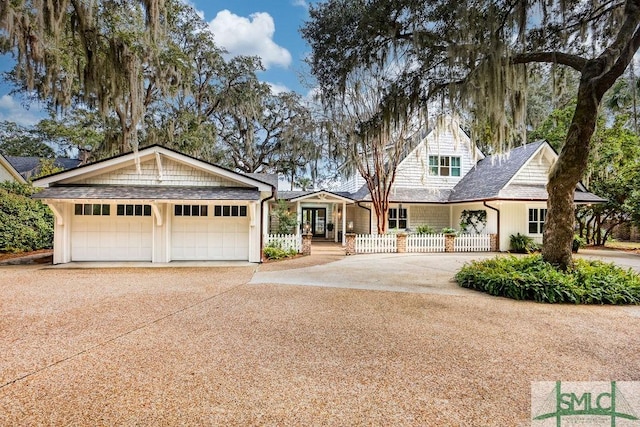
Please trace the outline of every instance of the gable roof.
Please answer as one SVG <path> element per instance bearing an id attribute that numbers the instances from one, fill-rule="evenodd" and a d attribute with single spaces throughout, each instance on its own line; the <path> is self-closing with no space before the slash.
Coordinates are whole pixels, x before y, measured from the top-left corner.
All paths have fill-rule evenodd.
<path id="1" fill-rule="evenodd" d="M 490 156 L 478 162 L 474 168 L 454 187 L 448 200 L 449 202 L 478 201 L 493 199 L 520 200 L 538 200 L 542 201 L 548 199 L 548 193 L 545 185 L 535 184 L 511 184 L 515 177 L 536 155 L 544 150 L 556 157 L 558 153 L 545 141 L 536 141 L 513 149 L 506 154 Z M 602 203 L 606 200 L 587 191 L 583 184 L 579 183 L 576 188 L 574 195 L 574 201 L 578 203 Z"/>
<path id="2" fill-rule="evenodd" d="M 289 201 L 300 201 L 305 199 L 314 198 L 325 198 L 336 199 L 341 200 L 347 202 L 353 202 L 354 200 L 351 194 L 347 192 L 333 192 L 325 190 L 308 190 L 306 191 L 282 191 L 278 192 L 278 199 L 281 199 Z"/>
<path id="3" fill-rule="evenodd" d="M 95 162 L 80 166 L 76 168 L 60 172 L 40 178 L 34 181 L 34 185 L 44 187 L 53 186 L 57 186 L 74 179 L 79 179 L 83 176 L 89 176 L 99 174 L 104 170 L 123 167 L 133 162 L 142 160 L 143 158 L 147 159 L 160 154 L 177 161 L 189 164 L 193 167 L 204 170 L 210 173 L 224 177 L 236 182 L 255 187 L 261 191 L 270 191 L 277 187 L 269 181 L 273 181 L 273 177 L 267 176 L 258 179 L 256 174 L 245 174 L 228 169 L 196 158 L 159 145 L 154 145 L 140 149 L 136 152 L 125 153 Z"/>
<path id="4" fill-rule="evenodd" d="M 452 190 L 449 200 L 453 202 L 458 201 L 483 200 L 498 197 L 500 192 L 526 163 L 531 158 L 546 145 L 549 145 L 544 141 L 537 141 L 512 149 L 507 155 L 495 155 L 487 157 L 479 161 L 458 183 Z"/>
<path id="5" fill-rule="evenodd" d="M 3 167 L 9 174 L 9 175 L 13 176 L 16 181 L 20 183 L 25 183 L 26 181 L 25 179 L 13 165 L 9 160 L 6 156 L 5 158 L 0 152 L 0 167 Z"/>

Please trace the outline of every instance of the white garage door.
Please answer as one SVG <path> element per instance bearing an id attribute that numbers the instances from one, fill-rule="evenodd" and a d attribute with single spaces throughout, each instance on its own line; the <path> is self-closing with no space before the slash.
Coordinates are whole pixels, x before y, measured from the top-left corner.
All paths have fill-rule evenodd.
<path id="1" fill-rule="evenodd" d="M 249 260 L 249 219 L 245 216 L 232 217 L 214 216 L 213 209 L 203 210 L 209 215 L 195 216 L 176 216 L 174 211 L 172 226 L 172 237 L 171 241 L 172 253 L 172 260 Z"/>
<path id="2" fill-rule="evenodd" d="M 152 233 L 153 224 L 149 208 L 142 205 L 76 205 L 76 210 L 73 216 L 71 236 L 71 255 L 72 261 L 152 261 Z M 109 208 L 102 208 L 102 212 L 97 206 L 109 206 Z M 108 213 L 104 214 L 105 209 Z M 121 210 L 123 214 L 119 215 Z M 82 209 L 83 213 L 79 214 Z"/>

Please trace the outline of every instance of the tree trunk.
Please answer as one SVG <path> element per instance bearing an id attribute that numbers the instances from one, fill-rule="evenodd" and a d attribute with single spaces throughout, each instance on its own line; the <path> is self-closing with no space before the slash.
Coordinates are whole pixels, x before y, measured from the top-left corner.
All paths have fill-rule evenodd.
<path id="1" fill-rule="evenodd" d="M 572 264 L 572 245 L 574 233 L 574 191 L 587 165 L 589 154 L 591 138 L 595 130 L 598 108 L 601 97 L 595 89 L 592 77 L 595 76 L 590 71 L 597 67 L 589 67 L 590 63 L 586 68 L 592 69 L 583 71 L 578 93 L 577 104 L 567 136 L 566 141 L 558 158 L 550 172 L 547 190 L 549 195 L 548 208 L 544 232 L 542 253 L 544 260 L 565 270 Z"/>

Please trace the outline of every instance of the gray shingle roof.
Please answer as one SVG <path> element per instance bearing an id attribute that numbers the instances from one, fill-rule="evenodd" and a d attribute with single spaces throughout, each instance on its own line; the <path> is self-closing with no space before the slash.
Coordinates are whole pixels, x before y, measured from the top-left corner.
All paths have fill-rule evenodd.
<path id="1" fill-rule="evenodd" d="M 535 200 L 546 201 L 548 198 L 548 194 L 545 187 L 540 185 L 514 185 L 512 184 L 499 192 L 499 199 L 524 200 Z M 592 193 L 576 190 L 574 193 L 574 201 L 578 203 L 600 203 L 607 201 Z"/>
<path id="2" fill-rule="evenodd" d="M 545 142 L 539 141 L 515 148 L 510 151 L 508 155 L 498 156 L 490 156 L 479 161 L 458 183 L 452 191 L 449 201 L 454 202 L 476 200 L 481 200 L 499 197 L 500 192 L 513 177 Z"/>
<path id="3" fill-rule="evenodd" d="M 391 192 L 388 200 L 393 203 L 445 203 L 448 201 L 451 190 L 420 188 L 395 187 Z M 372 199 L 367 189 L 366 195 L 357 199 L 363 201 L 371 201 Z"/>
<path id="4" fill-rule="evenodd" d="M 496 155 L 487 157 L 479 161 L 458 183 L 452 190 L 442 190 L 423 188 L 397 188 L 390 194 L 390 201 L 397 203 L 438 203 L 476 201 L 493 199 L 520 200 L 547 200 L 548 196 L 545 186 L 537 185 L 507 185 L 509 182 L 546 141 L 537 141 L 513 149 L 506 155 Z M 576 203 L 601 203 L 607 201 L 594 194 L 576 189 L 574 199 Z M 356 200 L 370 201 L 371 197 L 366 184 L 350 196 Z"/>
<path id="5" fill-rule="evenodd" d="M 167 186 L 55 186 L 46 188 L 31 197 L 39 199 L 94 199 L 117 200 L 195 200 L 260 200 L 258 189 L 246 188 L 222 187 L 189 187 Z"/>

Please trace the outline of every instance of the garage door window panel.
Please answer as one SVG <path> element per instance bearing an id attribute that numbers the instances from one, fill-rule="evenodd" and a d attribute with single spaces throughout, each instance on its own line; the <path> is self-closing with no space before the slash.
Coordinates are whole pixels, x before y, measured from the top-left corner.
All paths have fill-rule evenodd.
<path id="1" fill-rule="evenodd" d="M 79 216 L 110 216 L 110 205 L 106 204 L 75 204 L 74 209 L 74 215 Z"/>

